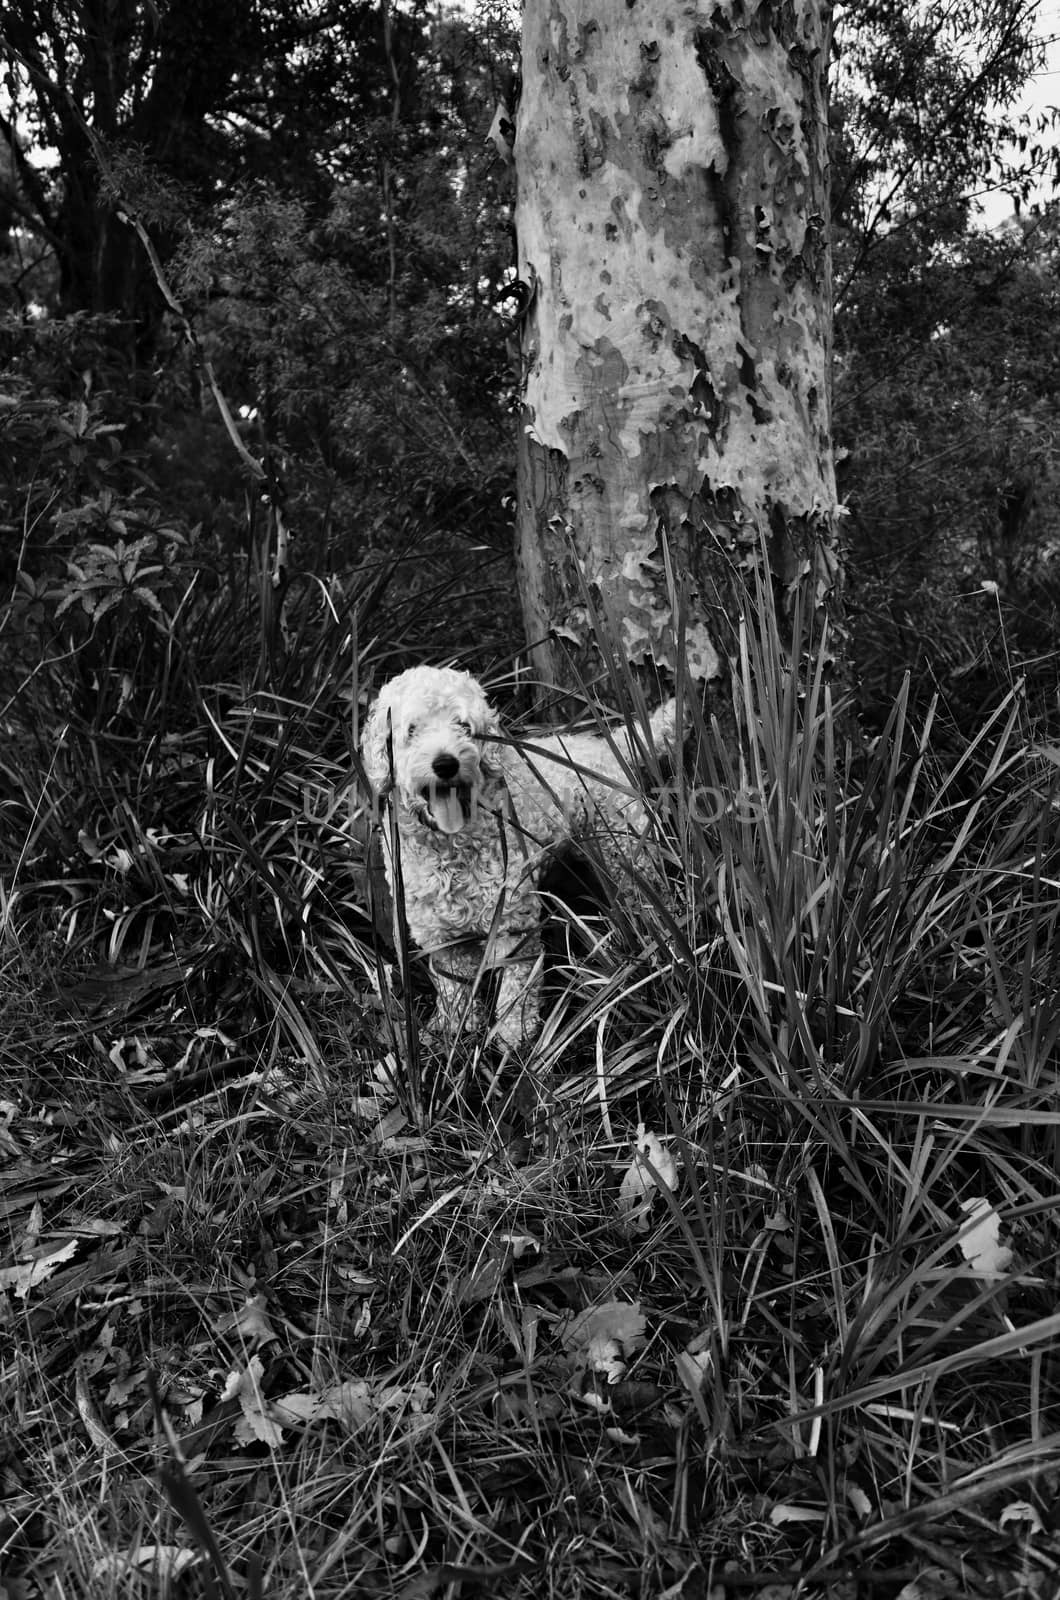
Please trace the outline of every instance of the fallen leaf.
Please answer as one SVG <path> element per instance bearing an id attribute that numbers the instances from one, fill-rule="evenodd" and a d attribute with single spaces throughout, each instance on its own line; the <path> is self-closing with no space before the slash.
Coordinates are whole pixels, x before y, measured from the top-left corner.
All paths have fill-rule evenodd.
<path id="1" fill-rule="evenodd" d="M 124 1073 L 131 1068 L 142 1068 L 147 1066 L 149 1058 L 148 1051 L 142 1040 L 137 1037 L 129 1038 L 121 1037 L 115 1041 L 108 1054 L 108 1058 L 118 1071 Z"/>
<path id="2" fill-rule="evenodd" d="M 611 1402 L 594 1387 L 590 1387 L 584 1391 L 577 1394 L 577 1399 L 602 1415 L 611 1411 Z"/>
<path id="3" fill-rule="evenodd" d="M 589 1308 L 574 1317 L 561 1334 L 564 1349 L 573 1357 L 577 1365 L 605 1375 L 609 1384 L 614 1384 L 625 1374 L 627 1359 L 644 1341 L 646 1321 L 637 1303 L 612 1301 L 596 1307 Z"/>
<path id="4" fill-rule="evenodd" d="M 77 1251 L 78 1243 L 75 1238 L 51 1253 L 15 1267 L 0 1269 L 0 1288 L 12 1288 L 17 1298 L 26 1299 L 31 1289 L 46 1281 L 61 1263 L 70 1259 Z"/>
<path id="5" fill-rule="evenodd" d="M 217 1028 L 204 1026 L 197 1029 L 192 1036 L 183 1054 L 175 1064 L 173 1070 L 174 1077 L 179 1078 L 180 1074 L 192 1064 L 195 1057 L 202 1053 L 200 1048 L 205 1042 L 216 1040 L 227 1050 L 233 1050 L 235 1046 L 234 1041 Z"/>
<path id="6" fill-rule="evenodd" d="M 455 1291 L 455 1297 L 458 1304 L 468 1304 L 490 1298 L 497 1288 L 503 1276 L 507 1264 L 504 1255 L 493 1254 L 480 1261 L 460 1282 Z"/>
<path id="7" fill-rule="evenodd" d="M 500 1242 L 509 1244 L 514 1259 L 520 1259 L 529 1248 L 538 1253 L 541 1251 L 541 1244 L 535 1237 L 525 1234 L 502 1233 L 498 1236 Z"/>
<path id="8" fill-rule="evenodd" d="M 329 1388 L 322 1394 L 318 1415 L 330 1417 L 345 1424 L 351 1430 L 364 1426 L 374 1418 L 376 1407 L 371 1401 L 369 1384 L 363 1380 L 346 1380 Z"/>
<path id="9" fill-rule="evenodd" d="M 131 1370 L 122 1377 L 115 1377 L 111 1381 L 103 1402 L 109 1409 L 125 1405 L 129 1399 L 144 1383 L 146 1376 L 146 1369 L 141 1368 L 136 1370 Z"/>
<path id="10" fill-rule="evenodd" d="M 1009 1503 L 1001 1512 L 999 1518 L 999 1527 L 1003 1530 L 1011 1524 L 1027 1525 L 1026 1532 L 1030 1536 L 1044 1531 L 1040 1515 L 1034 1506 L 1024 1501 Z"/>
<path id="11" fill-rule="evenodd" d="M 615 1426 L 604 1429 L 608 1439 L 617 1444 L 632 1447 L 637 1446 L 640 1442 L 640 1435 L 626 1433 L 622 1428 Z"/>
<path id="12" fill-rule="evenodd" d="M 826 1513 L 822 1510 L 814 1508 L 804 1507 L 788 1504 L 776 1504 L 770 1512 L 769 1521 L 774 1527 L 787 1523 L 811 1523 L 824 1522 Z"/>
<path id="13" fill-rule="evenodd" d="M 693 1395 L 700 1394 L 704 1382 L 712 1369 L 712 1359 L 708 1350 L 696 1352 L 687 1350 L 676 1355 L 675 1362 L 679 1376 Z"/>
<path id="14" fill-rule="evenodd" d="M 379 1409 L 395 1411 L 407 1408 L 414 1413 L 428 1415 L 428 1405 L 432 1392 L 426 1385 L 414 1383 L 410 1385 L 384 1385 L 376 1392 Z"/>
<path id="15" fill-rule="evenodd" d="M 369 1423 L 379 1411 L 378 1403 L 373 1403 L 368 1383 L 363 1380 L 349 1380 L 331 1386 L 317 1394 L 302 1392 L 288 1394 L 274 1402 L 269 1410 L 282 1423 L 310 1423 L 328 1419 L 341 1421 L 352 1431 Z"/>
<path id="16" fill-rule="evenodd" d="M 866 1521 L 872 1513 L 872 1504 L 866 1492 L 855 1483 L 847 1483 L 846 1488 L 847 1497 L 856 1514 L 861 1521 Z"/>
<path id="17" fill-rule="evenodd" d="M 267 1414 L 266 1405 L 260 1390 L 260 1383 L 264 1370 L 260 1357 L 253 1356 L 242 1371 L 234 1370 L 229 1373 L 222 1395 L 222 1401 L 238 1399 L 243 1415 L 234 1428 L 236 1439 L 243 1444 L 262 1442 L 276 1447 L 282 1440 L 282 1430 Z"/>
<path id="18" fill-rule="evenodd" d="M 38 1197 L 32 1204 L 29 1217 L 27 1221 L 24 1238 L 20 1247 L 19 1254 L 25 1254 L 34 1249 L 43 1226 L 43 1210 L 41 1202 Z"/>
<path id="19" fill-rule="evenodd" d="M 603 1335 L 596 1335 L 588 1342 L 588 1364 L 593 1371 L 605 1376 L 609 1385 L 617 1384 L 626 1373 L 626 1365 L 621 1348 L 617 1341 Z"/>
<path id="20" fill-rule="evenodd" d="M 644 1125 L 640 1123 L 636 1136 L 633 1160 L 623 1177 L 618 1194 L 618 1208 L 630 1230 L 642 1232 L 648 1228 L 653 1195 L 661 1188 L 675 1190 L 678 1180 L 677 1166 L 672 1154 L 663 1146 L 655 1134 L 646 1131 Z"/>
<path id="21" fill-rule="evenodd" d="M 352 1116 L 373 1122 L 380 1122 L 393 1098 L 392 1094 L 385 1095 L 381 1092 L 377 1095 L 353 1095 L 347 1104 L 347 1109 Z"/>
<path id="22" fill-rule="evenodd" d="M 75 1376 L 75 1403 L 89 1437 L 95 1448 L 105 1454 L 113 1453 L 116 1448 L 115 1442 L 101 1422 L 99 1412 L 90 1390 L 83 1364 L 79 1364 Z"/>
<path id="23" fill-rule="evenodd" d="M 131 1564 L 139 1569 L 148 1568 L 164 1579 L 178 1576 L 198 1561 L 199 1557 L 196 1551 L 183 1547 L 147 1544 L 139 1547 L 130 1557 Z"/>
<path id="24" fill-rule="evenodd" d="M 376 1280 L 372 1275 L 352 1266 L 336 1263 L 333 1268 L 335 1275 L 353 1291 L 365 1295 L 370 1294 L 376 1287 Z"/>
<path id="25" fill-rule="evenodd" d="M 979 1197 L 960 1202 L 968 1220 L 962 1225 L 957 1241 L 964 1257 L 973 1273 L 986 1279 L 995 1279 L 1001 1276 L 1012 1261 L 1012 1251 L 999 1243 L 1000 1219 L 987 1199 Z"/>
<path id="26" fill-rule="evenodd" d="M 239 1311 L 222 1316 L 215 1324 L 216 1331 L 220 1334 L 236 1333 L 246 1343 L 257 1346 L 279 1339 L 272 1327 L 266 1311 L 267 1297 L 262 1293 L 249 1298 Z"/>
<path id="27" fill-rule="evenodd" d="M 958 1579 L 952 1571 L 934 1564 L 928 1564 L 900 1590 L 896 1600 L 948 1600 L 948 1596 L 956 1600 L 959 1593 L 966 1592 L 957 1588 Z"/>
<path id="28" fill-rule="evenodd" d="M 148 1570 L 159 1579 L 163 1589 L 199 1560 L 197 1552 L 183 1547 L 146 1544 L 127 1552 L 112 1551 L 95 1562 L 92 1569 L 93 1577 L 98 1579 L 119 1577 L 130 1570 Z"/>
<path id="29" fill-rule="evenodd" d="M 79 1237 L 117 1237 L 127 1230 L 123 1224 L 100 1217 L 95 1217 L 80 1222 L 74 1227 L 69 1230 Z"/>
<path id="30" fill-rule="evenodd" d="M 371 1136 L 380 1144 L 386 1146 L 399 1135 L 406 1124 L 407 1118 L 405 1113 L 400 1107 L 396 1107 L 381 1117 Z"/>
<path id="31" fill-rule="evenodd" d="M 320 1397 L 308 1392 L 292 1392 L 273 1401 L 270 1407 L 270 1412 L 274 1420 L 283 1426 L 309 1423 L 317 1419 L 321 1402 Z"/>

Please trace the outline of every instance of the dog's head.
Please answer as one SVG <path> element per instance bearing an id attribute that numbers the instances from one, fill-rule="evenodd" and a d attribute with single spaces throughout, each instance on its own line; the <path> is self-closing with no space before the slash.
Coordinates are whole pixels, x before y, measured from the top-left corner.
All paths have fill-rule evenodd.
<path id="1" fill-rule="evenodd" d="M 498 751 L 482 737 L 500 738 L 500 724 L 480 685 L 469 674 L 453 669 L 421 666 L 407 670 L 384 685 L 370 710 L 363 733 L 362 754 L 367 776 L 378 796 L 394 791 L 409 813 L 430 830 L 454 835 L 473 824 L 478 808 L 493 809 L 503 777 Z"/>

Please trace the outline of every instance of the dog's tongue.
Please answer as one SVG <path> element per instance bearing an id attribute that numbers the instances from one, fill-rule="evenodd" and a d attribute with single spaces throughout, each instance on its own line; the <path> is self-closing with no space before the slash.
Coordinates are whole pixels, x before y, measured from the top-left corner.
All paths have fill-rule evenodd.
<path id="1" fill-rule="evenodd" d="M 464 807 L 459 789 L 454 787 L 446 789 L 439 789 L 432 793 L 430 803 L 432 815 L 440 831 L 450 835 L 458 833 L 464 825 L 465 819 Z"/>

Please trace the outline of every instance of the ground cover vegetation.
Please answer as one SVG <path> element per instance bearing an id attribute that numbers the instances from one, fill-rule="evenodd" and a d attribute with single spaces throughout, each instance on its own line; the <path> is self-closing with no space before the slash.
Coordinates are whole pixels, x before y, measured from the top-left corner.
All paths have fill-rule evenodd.
<path id="1" fill-rule="evenodd" d="M 7 1600 L 84 1596 L 1051 1596 L 1059 1590 L 1057 890 L 1056 214 L 1045 205 L 991 235 L 976 230 L 969 198 L 1003 167 L 1014 196 L 1056 162 L 1048 128 L 1007 126 L 1005 107 L 1034 62 L 1034 6 L 840 7 L 832 117 L 836 287 L 836 435 L 849 528 L 847 637 L 796 615 L 787 652 L 764 584 L 731 626 L 732 679 L 708 706 L 678 680 L 686 766 L 650 790 L 659 872 L 557 922 L 545 1031 L 519 1072 L 479 1042 L 443 1055 L 422 1036 L 423 982 L 380 899 L 356 737 L 372 687 L 413 659 L 456 660 L 488 679 L 518 726 L 524 707 L 510 564 L 512 262 L 510 175 L 489 133 L 498 100 L 514 104 L 512 19 L 498 9 L 442 17 L 420 5 L 8 7 L 3 20 L 0 450 L 0 824 L 3 988 L 0 992 L 0 1590 Z M 639 724 L 650 690 L 610 656 L 608 702 Z"/>

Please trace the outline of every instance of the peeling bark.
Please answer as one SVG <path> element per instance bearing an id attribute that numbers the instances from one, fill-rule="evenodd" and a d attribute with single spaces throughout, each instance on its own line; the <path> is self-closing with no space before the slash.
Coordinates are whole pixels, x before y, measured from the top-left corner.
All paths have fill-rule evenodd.
<path id="1" fill-rule="evenodd" d="M 748 569 L 768 546 L 775 577 L 788 587 L 810 575 L 822 604 L 834 578 L 835 486 L 830 444 L 829 387 L 831 288 L 827 239 L 826 92 L 828 6 L 815 0 L 526 0 L 523 37 L 523 87 L 515 143 L 520 276 L 531 295 L 522 330 L 523 383 L 517 533 L 522 599 L 537 671 L 546 682 L 567 683 L 566 654 L 579 672 L 594 674 L 586 588 L 617 622 L 628 658 L 673 668 L 674 624 L 662 560 L 663 538 L 692 596 L 684 648 L 691 674 L 707 679 L 723 673 L 727 628 Z"/>

